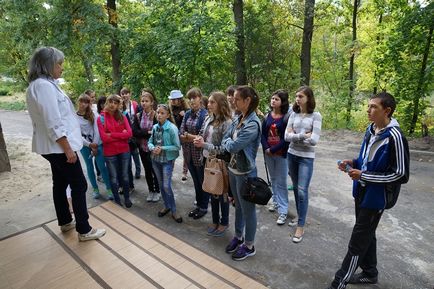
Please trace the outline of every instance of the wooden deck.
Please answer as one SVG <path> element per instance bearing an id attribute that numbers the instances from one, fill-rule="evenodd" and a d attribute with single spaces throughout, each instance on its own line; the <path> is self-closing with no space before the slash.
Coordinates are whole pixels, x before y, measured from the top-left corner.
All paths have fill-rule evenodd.
<path id="1" fill-rule="evenodd" d="M 268 288 L 257 281 L 139 218 L 111 202 L 108 202 L 89 210 L 91 224 L 96 227 L 105 227 L 108 233 L 98 241 L 78 242 L 76 231 L 61 233 L 56 221 L 32 229 L 5 239 L 0 242 L 0 288 L 144 288 L 264 288 Z"/>

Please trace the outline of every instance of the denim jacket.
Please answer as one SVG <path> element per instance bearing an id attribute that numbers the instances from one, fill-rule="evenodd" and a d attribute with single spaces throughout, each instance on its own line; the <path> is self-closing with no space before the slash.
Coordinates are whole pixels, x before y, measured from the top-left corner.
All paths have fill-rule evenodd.
<path id="1" fill-rule="evenodd" d="M 247 174 L 254 170 L 256 175 L 256 168 L 255 161 L 260 141 L 261 129 L 260 121 L 255 112 L 253 112 L 247 116 L 242 123 L 235 140 L 232 139 L 234 133 L 240 121 L 242 116 L 234 119 L 231 125 L 230 125 L 223 138 L 222 144 L 227 151 L 233 155 L 229 167 L 238 171 L 238 172 Z M 233 166 L 233 159 L 236 164 L 236 167 Z"/>

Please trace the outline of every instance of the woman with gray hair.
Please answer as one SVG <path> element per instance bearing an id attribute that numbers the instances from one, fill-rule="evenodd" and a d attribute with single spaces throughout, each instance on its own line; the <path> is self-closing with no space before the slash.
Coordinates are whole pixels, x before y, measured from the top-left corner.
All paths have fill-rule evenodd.
<path id="1" fill-rule="evenodd" d="M 59 226 L 63 233 L 75 228 L 78 233 L 79 241 L 86 241 L 100 238 L 106 233 L 106 229 L 95 229 L 90 226 L 88 220 L 89 216 L 87 210 L 86 200 L 87 182 L 84 176 L 76 151 L 80 150 L 83 145 L 79 123 L 76 117 L 74 106 L 69 98 L 62 90 L 56 80 L 62 75 L 64 56 L 63 52 L 53 47 L 43 47 L 36 50 L 30 60 L 28 77 L 29 85 L 26 94 L 27 106 L 33 127 L 32 151 L 38 153 L 50 162 L 53 182 L 53 199 Z M 65 190 L 70 185 L 73 208 L 76 220 L 74 221 L 69 210 Z"/>

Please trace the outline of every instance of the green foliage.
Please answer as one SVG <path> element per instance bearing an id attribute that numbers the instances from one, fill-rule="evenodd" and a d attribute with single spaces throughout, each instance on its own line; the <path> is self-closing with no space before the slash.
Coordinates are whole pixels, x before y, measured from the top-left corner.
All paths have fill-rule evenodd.
<path id="1" fill-rule="evenodd" d="M 160 102 L 165 102 L 170 89 L 180 89 L 185 93 L 191 86 L 199 86 L 206 95 L 214 90 L 223 90 L 235 82 L 235 55 L 236 51 L 232 5 L 233 1 L 175 0 L 132 1 L 128 0 L 117 0 L 118 29 L 109 25 L 105 0 L 33 0 L 1 0 L 0 11 L 0 54 L 0 75 L 11 77 L 16 81 L 12 88 L 0 83 L 0 93 L 9 94 L 26 87 L 27 63 L 34 49 L 41 46 L 55 46 L 64 51 L 66 57 L 64 67 L 65 89 L 74 99 L 87 88 L 95 89 L 98 95 L 114 93 L 110 49 L 112 36 L 116 35 L 119 39 L 121 54 L 122 84 L 131 89 L 136 99 L 144 87 L 153 89 Z M 355 94 L 352 100 L 351 129 L 364 130 L 367 124 L 366 105 L 369 94 L 385 89 L 393 94 L 399 102 L 396 116 L 404 129 L 408 130 L 411 126 L 414 112 L 418 117 L 415 130 L 420 130 L 423 121 L 430 131 L 434 130 L 433 99 L 433 48 L 431 47 L 425 71 L 421 70 L 429 29 L 434 23 L 434 4 L 425 1 L 373 0 L 362 1 L 358 13 L 358 41 L 352 44 L 351 25 L 353 0 L 324 0 L 316 3 L 312 47 L 312 61 L 311 84 L 317 99 L 317 107 L 323 116 L 324 128 L 341 128 L 346 126 L 344 113 L 349 97 L 348 69 L 350 53 L 355 52 Z M 302 37 L 304 1 L 289 1 L 245 0 L 244 8 L 245 55 L 248 83 L 256 89 L 261 98 L 260 107 L 266 111 L 272 91 L 282 88 L 288 90 L 292 103 L 300 78 L 300 53 Z M 24 107 L 21 101 L 12 101 L 10 105 L 3 101 L 1 105 L 16 108 Z"/>
<path id="2" fill-rule="evenodd" d="M 0 101 L 0 109 L 7 110 L 11 110 L 18 111 L 23 110 L 26 108 L 26 104 L 24 101 L 14 102 L 6 102 Z"/>

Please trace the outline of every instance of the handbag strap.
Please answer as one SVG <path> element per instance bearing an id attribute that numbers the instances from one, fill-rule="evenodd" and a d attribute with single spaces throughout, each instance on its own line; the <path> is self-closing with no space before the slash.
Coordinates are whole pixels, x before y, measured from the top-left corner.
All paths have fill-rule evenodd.
<path id="1" fill-rule="evenodd" d="M 265 150 L 263 150 L 264 162 L 266 174 L 268 185 L 271 186 L 271 183 L 269 178 L 269 174 L 266 162 L 265 154 Z"/>

